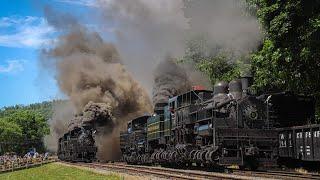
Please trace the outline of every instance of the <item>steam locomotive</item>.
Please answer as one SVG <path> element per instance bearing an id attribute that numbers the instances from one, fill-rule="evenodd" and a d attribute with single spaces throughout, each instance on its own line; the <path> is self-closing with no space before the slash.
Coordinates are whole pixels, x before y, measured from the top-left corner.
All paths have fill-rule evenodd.
<path id="1" fill-rule="evenodd" d="M 320 126 L 315 124 L 309 127 L 315 120 L 314 105 L 315 100 L 308 96 L 299 96 L 289 92 L 271 93 L 258 96 L 252 95 L 249 91 L 252 79 L 247 76 L 229 83 L 219 82 L 214 87 L 214 91 L 206 90 L 198 85 L 190 91 L 171 98 L 166 102 L 155 104 L 154 115 L 139 117 L 128 122 L 126 131 L 120 133 L 120 145 L 123 161 L 134 164 L 156 164 L 180 166 L 189 166 L 193 164 L 212 167 L 219 166 L 237 165 L 241 168 L 255 169 L 259 167 L 268 167 L 277 166 L 279 159 L 286 160 L 290 159 L 311 160 L 320 160 L 320 139 L 316 141 L 310 140 L 320 137 Z M 311 137 L 309 141 L 302 139 Z"/>
<path id="2" fill-rule="evenodd" d="M 87 123 L 85 123 L 80 126 L 76 126 L 62 136 L 58 141 L 58 149 L 57 154 L 59 159 L 64 161 L 79 162 L 91 162 L 95 160 L 96 160 L 97 147 L 95 146 L 94 133 L 95 131 L 91 124 Z"/>

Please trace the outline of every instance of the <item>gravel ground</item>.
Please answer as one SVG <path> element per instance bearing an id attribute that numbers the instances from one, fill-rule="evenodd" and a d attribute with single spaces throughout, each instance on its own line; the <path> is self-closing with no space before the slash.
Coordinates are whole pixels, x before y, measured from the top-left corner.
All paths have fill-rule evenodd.
<path id="1" fill-rule="evenodd" d="M 166 180 L 168 179 L 156 177 L 151 175 L 147 175 L 140 173 L 142 174 L 135 174 L 128 172 L 120 171 L 98 168 L 91 168 L 78 166 L 76 165 L 77 164 L 73 165 L 68 164 L 57 162 L 56 163 L 66 166 L 69 166 L 85 170 L 89 170 L 96 173 L 107 175 L 117 175 L 126 180 Z"/>

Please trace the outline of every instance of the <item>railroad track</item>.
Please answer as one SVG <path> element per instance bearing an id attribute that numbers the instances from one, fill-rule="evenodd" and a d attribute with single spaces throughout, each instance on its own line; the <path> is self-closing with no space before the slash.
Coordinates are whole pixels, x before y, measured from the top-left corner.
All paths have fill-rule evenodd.
<path id="1" fill-rule="evenodd" d="M 187 170 L 175 169 L 159 167 L 143 166 L 131 165 L 115 163 L 78 163 L 74 164 L 71 165 L 75 165 L 98 169 L 109 169 L 122 172 L 135 174 L 135 175 L 139 174 L 144 175 L 150 175 L 158 177 L 166 178 L 171 179 L 185 179 L 192 180 L 213 179 L 225 179 L 242 180 L 265 179 L 269 179 L 267 178 L 251 177 L 249 176 L 229 174 L 223 173 L 207 172 L 191 170 Z M 67 163 L 70 164 L 72 163 Z"/>
<path id="2" fill-rule="evenodd" d="M 248 176 L 259 177 L 273 178 L 280 179 L 301 179 L 320 179 L 320 175 L 319 174 L 311 173 L 304 173 L 306 174 L 296 172 L 278 171 L 247 171 L 243 170 L 233 169 L 233 174 L 246 175 Z"/>
<path id="3" fill-rule="evenodd" d="M 249 171 L 235 170 L 231 173 L 226 173 L 210 172 L 195 170 L 185 170 L 168 168 L 160 167 L 148 166 L 134 165 L 130 165 L 122 163 L 77 163 L 72 165 L 78 165 L 84 167 L 99 169 L 109 169 L 122 172 L 131 173 L 136 175 L 138 174 L 149 175 L 166 178 L 173 179 L 186 179 L 190 180 L 209 179 L 236 179 L 240 180 L 247 179 L 245 180 L 256 179 L 300 179 L 320 179 L 320 175 L 316 174 L 302 174 L 295 172 L 271 171 Z"/>
<path id="4" fill-rule="evenodd" d="M 304 174 L 296 172 L 278 171 L 251 171 L 234 169 L 231 172 L 233 173 L 227 175 L 238 175 L 236 176 L 229 177 L 227 178 L 234 179 L 241 179 L 243 178 L 248 179 L 248 177 L 255 179 L 259 178 L 278 179 L 320 179 L 320 175 L 319 174 L 311 173 L 306 173 Z M 122 163 L 123 164 L 117 163 L 111 163 L 113 164 L 117 164 L 118 166 L 137 167 L 140 169 L 143 168 L 148 168 L 159 170 L 167 169 L 165 170 L 173 172 L 180 171 L 184 171 L 185 173 L 185 170 L 180 170 L 176 169 L 159 167 L 141 166 L 133 165 L 129 165 Z M 218 177 L 226 175 L 226 173 L 222 173 L 210 172 L 203 171 L 187 170 L 187 173 L 194 173 L 203 175 L 207 175 L 207 177 Z"/>

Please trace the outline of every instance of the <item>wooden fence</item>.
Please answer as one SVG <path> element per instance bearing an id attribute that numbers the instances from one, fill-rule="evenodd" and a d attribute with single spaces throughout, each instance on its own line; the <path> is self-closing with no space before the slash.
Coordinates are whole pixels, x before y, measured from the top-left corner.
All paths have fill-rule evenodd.
<path id="1" fill-rule="evenodd" d="M 46 159 L 40 158 L 18 158 L 17 160 L 13 161 L 7 161 L 0 164 L 0 173 L 8 172 L 17 170 L 26 169 L 32 167 L 41 166 L 44 164 L 45 164 L 57 161 L 57 158 L 55 157 L 50 157 Z"/>

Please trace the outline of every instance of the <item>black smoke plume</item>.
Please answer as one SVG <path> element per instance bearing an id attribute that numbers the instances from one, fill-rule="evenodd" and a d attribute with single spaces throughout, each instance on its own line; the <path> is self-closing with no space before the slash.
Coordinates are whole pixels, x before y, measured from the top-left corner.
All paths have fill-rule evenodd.
<path id="1" fill-rule="evenodd" d="M 145 90 L 133 79 L 124 66 L 121 61 L 117 50 L 113 44 L 104 42 L 104 41 L 97 32 L 91 32 L 74 21 L 72 17 L 68 18 L 62 18 L 70 16 L 64 15 L 60 18 L 58 13 L 52 13 L 50 10 L 47 14 L 47 21 L 57 28 L 61 28 L 62 33 L 51 48 L 42 50 L 41 61 L 44 67 L 55 70 L 55 77 L 60 89 L 70 100 L 72 105 L 75 109 L 74 113 L 82 115 L 72 119 L 78 123 L 82 121 L 91 121 L 94 119 L 95 123 L 100 126 L 99 130 L 102 130 L 97 138 L 98 152 L 99 159 L 116 159 L 119 154 L 119 146 L 118 133 L 119 129 L 125 125 L 127 121 L 134 117 L 150 112 L 151 104 L 148 96 Z M 60 133 L 53 137 L 62 136 L 61 132 L 65 133 L 66 125 L 71 123 L 70 112 L 67 117 L 60 117 L 60 119 L 53 118 L 51 124 L 53 133 Z M 70 24 L 65 20 L 70 20 Z"/>
<path id="2" fill-rule="evenodd" d="M 168 57 L 165 61 L 160 62 L 156 69 L 155 68 L 154 77 L 154 85 L 152 95 L 153 93 L 153 97 L 152 99 L 154 104 L 168 102 L 168 98 L 172 97 L 187 91 L 191 89 L 191 83 L 184 69 L 174 62 L 174 59 Z"/>

